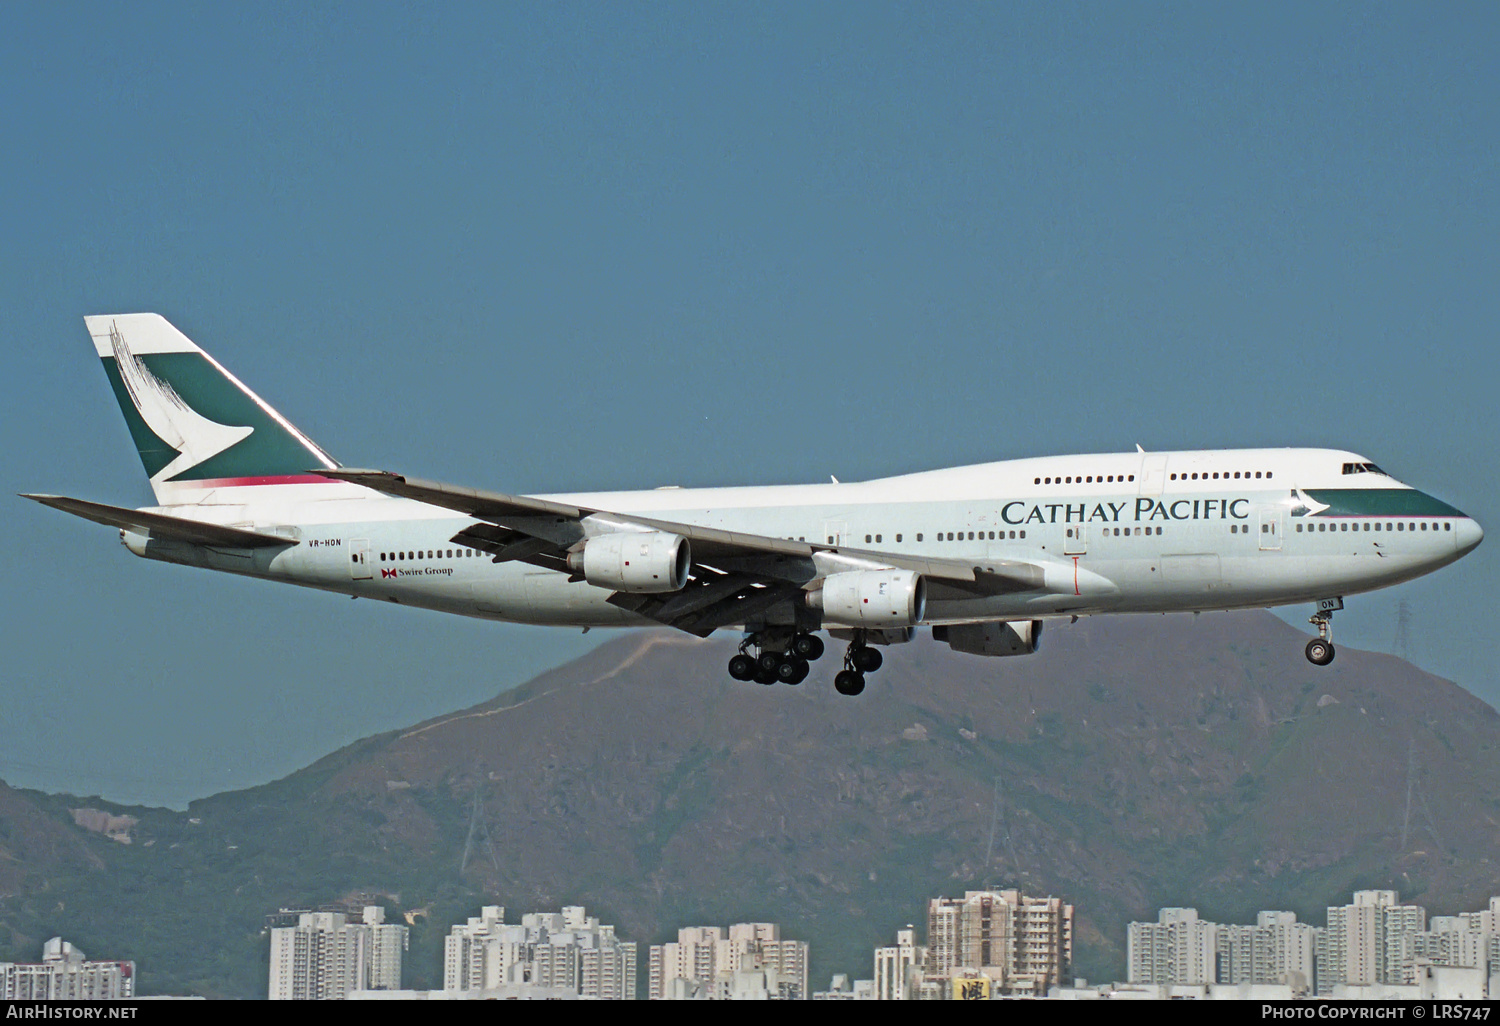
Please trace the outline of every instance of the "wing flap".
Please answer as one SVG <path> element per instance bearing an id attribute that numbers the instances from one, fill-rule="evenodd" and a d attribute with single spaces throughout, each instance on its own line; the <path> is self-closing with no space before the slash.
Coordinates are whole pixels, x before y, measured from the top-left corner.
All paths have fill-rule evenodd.
<path id="1" fill-rule="evenodd" d="M 94 522 L 117 528 L 148 532 L 153 538 L 168 538 L 193 544 L 241 549 L 298 545 L 296 539 L 139 510 L 135 510 L 61 496 L 22 493 L 23 497 Z"/>

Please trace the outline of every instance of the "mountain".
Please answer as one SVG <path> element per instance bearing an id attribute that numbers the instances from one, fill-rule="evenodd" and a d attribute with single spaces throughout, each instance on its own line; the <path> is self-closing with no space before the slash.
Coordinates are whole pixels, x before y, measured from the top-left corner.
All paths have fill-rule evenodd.
<path id="1" fill-rule="evenodd" d="M 143 991 L 263 996 L 267 954 L 262 917 L 280 907 L 377 900 L 414 925 L 407 983 L 440 986 L 442 938 L 450 924 L 495 901 L 514 913 L 581 903 L 643 945 L 671 938 L 679 926 L 764 918 L 811 942 L 816 983 L 834 972 L 870 975 L 870 950 L 924 915 L 926 898 L 990 884 L 1061 896 L 1077 907 L 1077 972 L 1094 979 L 1123 975 L 1124 924 L 1166 905 L 1196 905 L 1206 916 L 1243 921 L 1260 908 L 1289 908 L 1317 924 L 1356 887 L 1389 886 L 1441 913 L 1482 906 L 1493 889 L 1500 827 L 1500 715 L 1468 693 L 1394 658 L 1342 648 L 1332 667 L 1314 668 L 1302 658 L 1302 635 L 1267 613 L 1115 617 L 1049 625 L 1038 656 L 991 660 L 955 654 L 927 639 L 894 648 L 859 699 L 833 693 L 834 651 L 799 688 L 735 683 L 723 671 L 734 645 L 663 633 L 626 634 L 485 704 L 355 743 L 274 784 L 199 800 L 185 813 L 0 789 L 0 860 L 15 851 L 25 870 L 0 873 L 0 958 L 33 959 L 40 941 L 58 932 L 97 957 L 135 957 Z M 105 838 L 106 813 L 130 844 Z"/>

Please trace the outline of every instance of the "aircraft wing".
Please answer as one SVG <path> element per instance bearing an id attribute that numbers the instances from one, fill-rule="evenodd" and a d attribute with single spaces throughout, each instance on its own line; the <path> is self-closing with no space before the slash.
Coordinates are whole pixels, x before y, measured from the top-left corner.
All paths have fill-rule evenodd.
<path id="1" fill-rule="evenodd" d="M 652 517 L 583 507 L 534 497 L 510 495 L 422 480 L 384 471 L 319 468 L 320 475 L 352 482 L 381 492 L 455 510 L 481 521 L 456 535 L 452 541 L 490 553 L 497 562 L 516 560 L 567 573 L 567 553 L 591 534 L 616 528 L 657 530 L 680 535 L 690 540 L 693 564 L 687 588 L 663 596 L 616 592 L 608 601 L 662 623 L 705 637 L 716 628 L 740 622 L 784 600 L 796 599 L 804 585 L 840 570 L 895 568 L 916 571 L 940 586 L 976 596 L 1043 589 L 1044 569 L 1040 564 L 1013 560 L 987 560 L 979 564 L 778 538 L 656 519 Z"/>
<path id="2" fill-rule="evenodd" d="M 147 532 L 154 538 L 167 538 L 195 544 L 233 548 L 252 548 L 298 545 L 298 540 L 162 514 L 130 509 L 61 496 L 22 493 L 23 497 L 98 523 L 118 528 Z"/>

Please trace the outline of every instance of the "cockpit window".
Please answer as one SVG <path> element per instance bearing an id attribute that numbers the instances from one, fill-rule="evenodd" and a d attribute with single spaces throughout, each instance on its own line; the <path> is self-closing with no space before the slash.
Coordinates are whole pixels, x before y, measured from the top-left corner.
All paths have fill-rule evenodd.
<path id="1" fill-rule="evenodd" d="M 1373 463 L 1344 463 L 1342 473 L 1346 475 L 1364 473 L 1373 473 L 1388 476 L 1383 470 Z"/>

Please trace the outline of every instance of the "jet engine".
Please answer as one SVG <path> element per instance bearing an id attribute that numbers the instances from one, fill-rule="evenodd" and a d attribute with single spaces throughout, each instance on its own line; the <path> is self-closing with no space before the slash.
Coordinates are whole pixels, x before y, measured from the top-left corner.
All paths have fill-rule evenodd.
<path id="1" fill-rule="evenodd" d="M 913 626 L 925 616 L 926 584 L 920 573 L 904 570 L 871 570 L 834 573 L 825 578 L 820 589 L 808 593 L 808 604 L 822 610 L 825 620 L 857 627 L 880 628 Z"/>
<path id="2" fill-rule="evenodd" d="M 691 551 L 689 541 L 680 535 L 655 531 L 641 533 L 627 532 L 609 533 L 588 538 L 582 549 L 569 555 L 568 566 L 576 573 L 580 571 L 589 584 L 614 591 L 630 593 L 655 593 L 678 591 L 686 585 L 691 565 Z"/>
<path id="3" fill-rule="evenodd" d="M 992 657 L 1034 654 L 1038 650 L 1043 624 L 1041 620 L 1005 622 L 999 621 L 957 625 L 940 625 L 932 627 L 934 640 L 947 643 L 954 651 Z"/>

